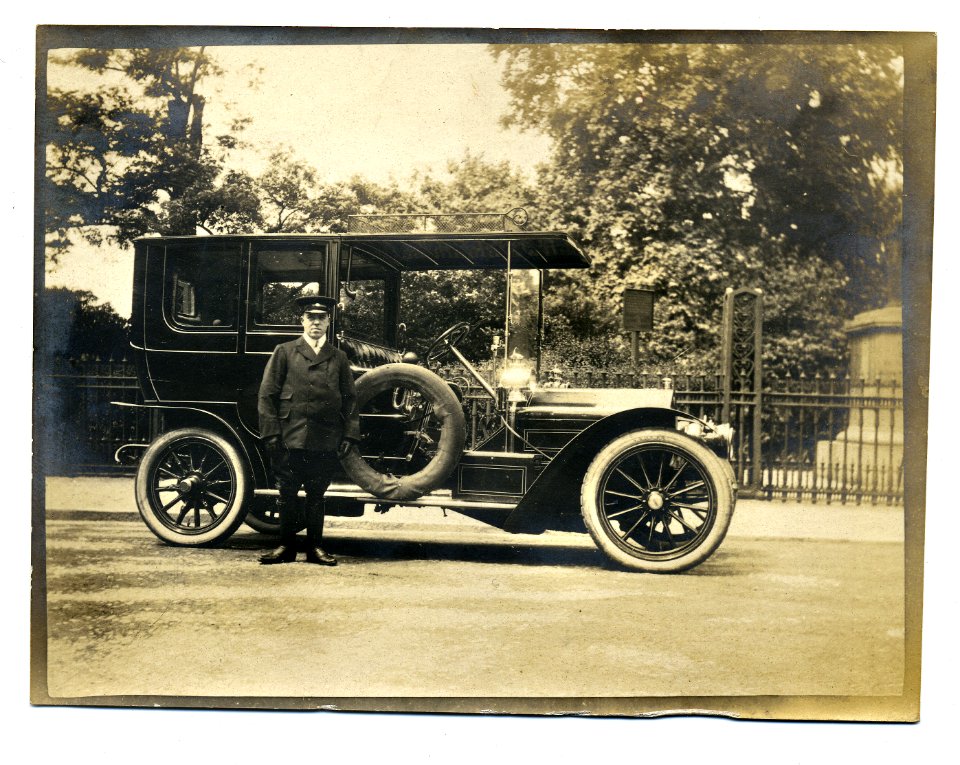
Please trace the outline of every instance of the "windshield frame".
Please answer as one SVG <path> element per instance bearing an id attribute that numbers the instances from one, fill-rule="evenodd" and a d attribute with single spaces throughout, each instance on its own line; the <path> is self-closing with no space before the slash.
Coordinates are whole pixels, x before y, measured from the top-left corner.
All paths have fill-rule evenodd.
<path id="1" fill-rule="evenodd" d="M 504 368 L 510 363 L 522 363 L 522 358 L 532 365 L 532 372 L 536 380 L 540 378 L 544 321 L 544 269 L 513 268 L 512 248 L 508 242 L 505 278 L 504 325 L 504 338 L 502 346 L 502 359 L 496 359 Z"/>

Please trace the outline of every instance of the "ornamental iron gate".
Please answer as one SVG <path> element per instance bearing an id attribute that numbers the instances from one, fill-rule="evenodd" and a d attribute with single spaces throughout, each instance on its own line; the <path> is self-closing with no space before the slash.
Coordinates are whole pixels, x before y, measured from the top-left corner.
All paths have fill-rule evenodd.
<path id="1" fill-rule="evenodd" d="M 727 289 L 724 296 L 722 334 L 722 360 L 723 400 L 720 421 L 732 424 L 735 430 L 735 450 L 732 456 L 737 474 L 741 481 L 741 490 L 747 494 L 758 494 L 761 488 L 761 416 L 763 401 L 762 352 L 762 336 L 763 314 L 762 290 L 755 288 Z"/>

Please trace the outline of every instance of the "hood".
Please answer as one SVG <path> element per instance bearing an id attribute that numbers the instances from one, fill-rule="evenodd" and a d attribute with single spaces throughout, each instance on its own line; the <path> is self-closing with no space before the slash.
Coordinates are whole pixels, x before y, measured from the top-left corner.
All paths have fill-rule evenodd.
<path id="1" fill-rule="evenodd" d="M 639 408 L 673 408 L 674 391 L 670 389 L 654 388 L 637 389 L 633 388 L 587 389 L 563 388 L 545 388 L 535 390 L 526 406 L 522 408 L 525 413 L 550 412 L 573 415 L 592 415 L 599 418 L 622 411 Z"/>

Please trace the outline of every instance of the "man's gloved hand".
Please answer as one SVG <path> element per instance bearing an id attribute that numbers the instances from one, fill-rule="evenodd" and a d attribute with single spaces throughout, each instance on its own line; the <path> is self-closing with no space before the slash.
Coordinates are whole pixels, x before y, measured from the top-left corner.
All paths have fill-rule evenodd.
<path id="1" fill-rule="evenodd" d="M 263 439 L 264 448 L 269 457 L 273 457 L 281 453 L 283 449 L 283 445 L 280 436 L 272 436 L 267 438 Z"/>
<path id="2" fill-rule="evenodd" d="M 342 460 L 357 443 L 353 440 L 345 437 L 341 442 L 337 450 L 337 457 Z"/>

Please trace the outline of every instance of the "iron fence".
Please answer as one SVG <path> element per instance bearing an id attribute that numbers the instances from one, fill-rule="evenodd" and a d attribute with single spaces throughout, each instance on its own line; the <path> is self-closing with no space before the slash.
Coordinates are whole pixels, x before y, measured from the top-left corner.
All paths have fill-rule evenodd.
<path id="1" fill-rule="evenodd" d="M 761 396 L 733 394 L 729 400 L 729 422 L 735 427 L 733 463 L 744 491 L 755 496 L 829 503 L 900 503 L 903 497 L 903 390 L 896 382 L 804 377 L 767 380 Z M 113 406 L 110 401 L 138 402 L 139 393 L 133 366 L 124 359 L 56 359 L 41 386 L 40 428 L 48 474 L 109 474 L 132 470 L 114 463 L 112 454 L 124 443 L 148 443 L 152 426 L 145 410 Z M 668 387 L 674 390 L 677 408 L 704 419 L 721 422 L 724 409 L 724 382 L 722 375 L 649 373 L 617 370 L 578 369 L 559 372 L 563 386 L 598 388 Z M 500 426 L 493 401 L 460 372 L 455 381 L 464 389 L 468 446 L 477 447 Z M 756 415 L 760 417 L 760 445 L 753 449 L 749 435 Z"/>
<path id="2" fill-rule="evenodd" d="M 764 389 L 761 419 L 762 447 L 761 484 L 764 495 L 773 498 L 803 498 L 815 501 L 851 503 L 900 503 L 903 499 L 903 390 L 900 382 L 843 378 L 803 378 L 774 380 Z"/>
<path id="3" fill-rule="evenodd" d="M 52 360 L 40 399 L 40 418 L 39 427 L 47 473 L 66 475 L 79 474 L 119 474 L 131 471 L 131 467 L 117 464 L 113 458 L 116 449 L 127 443 L 145 443 L 150 441 L 151 427 L 149 413 L 142 409 L 115 406 L 110 402 L 138 403 L 140 396 L 134 365 L 126 359 L 83 358 L 71 359 L 59 357 Z"/>
<path id="4" fill-rule="evenodd" d="M 715 423 L 727 421 L 734 427 L 733 461 L 743 495 L 784 500 L 790 499 L 829 503 L 901 503 L 903 499 L 903 389 L 897 381 L 871 381 L 832 377 L 768 378 L 759 397 L 747 389 L 731 391 L 727 400 L 729 415 L 724 418 L 725 392 L 722 374 L 659 373 L 590 369 L 560 370 L 561 384 L 568 387 L 601 388 L 673 388 L 676 408 Z M 495 426 L 493 403 L 477 388 L 467 387 L 468 444 L 475 445 Z M 759 445 L 753 446 L 754 417 L 759 417 Z"/>

